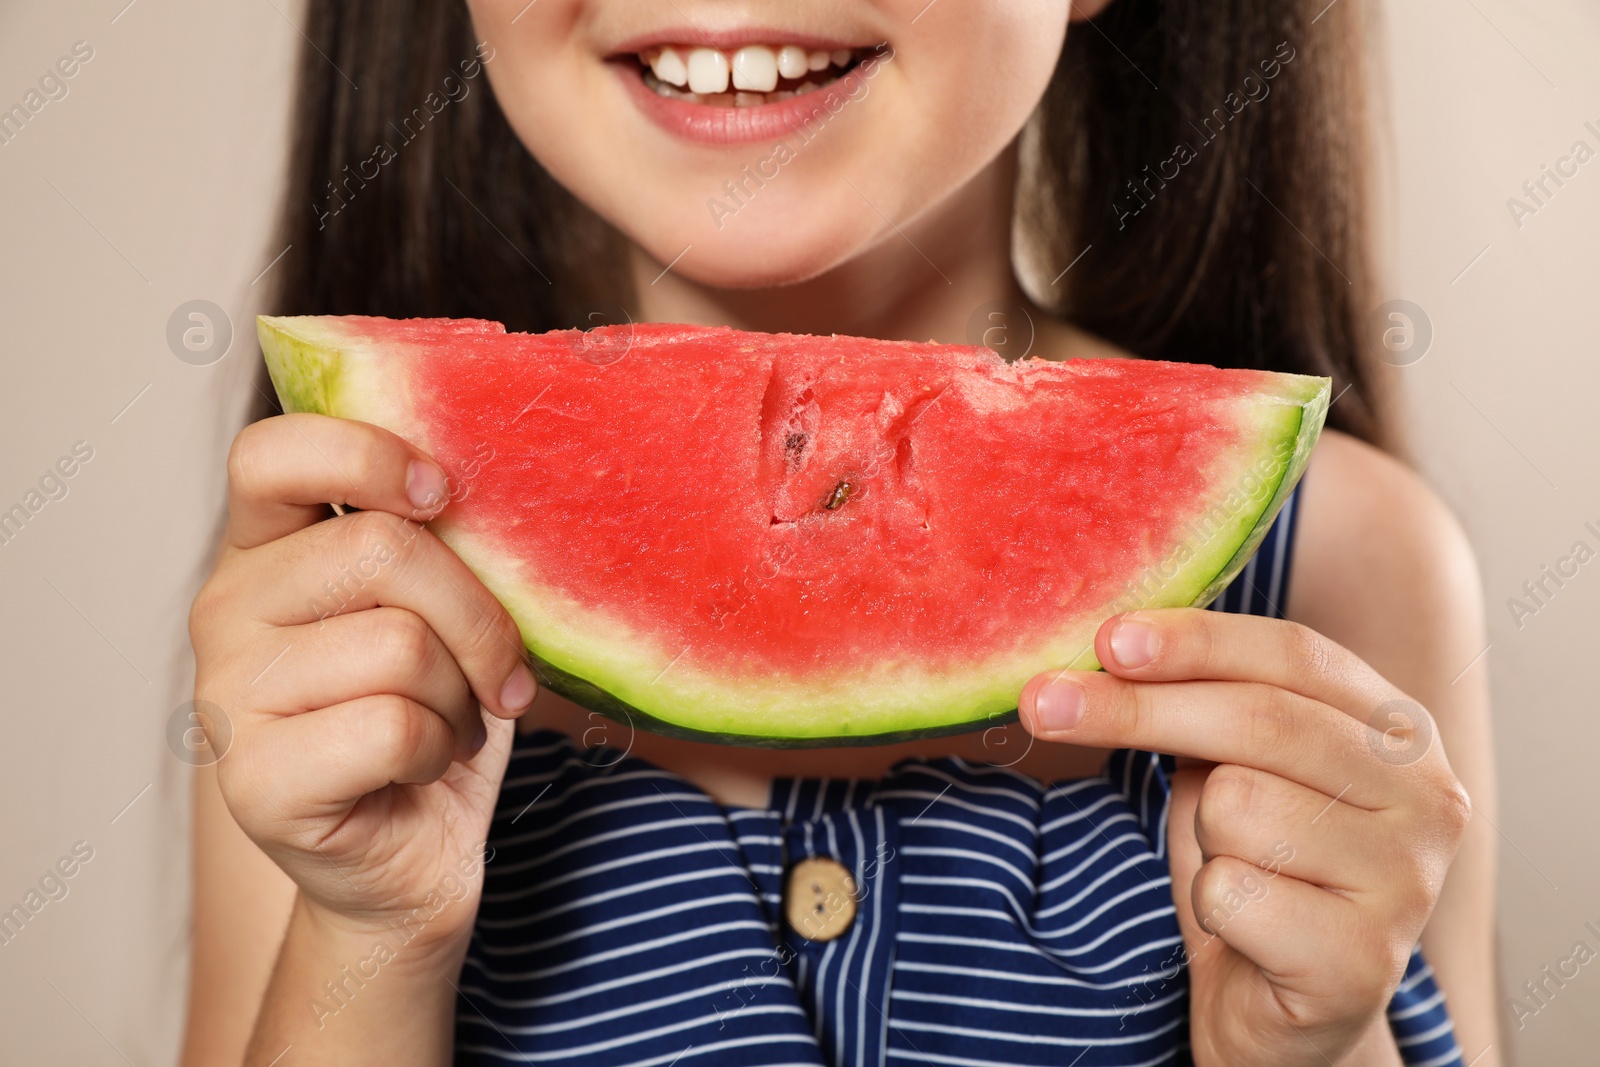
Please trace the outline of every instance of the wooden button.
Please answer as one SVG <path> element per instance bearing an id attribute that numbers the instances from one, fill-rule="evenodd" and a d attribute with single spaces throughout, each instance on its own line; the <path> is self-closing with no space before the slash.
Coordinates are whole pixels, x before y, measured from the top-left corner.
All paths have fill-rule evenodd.
<path id="1" fill-rule="evenodd" d="M 802 937 L 815 942 L 826 942 L 836 939 L 849 929 L 857 913 L 856 885 L 849 871 L 837 861 L 827 857 L 813 856 L 799 861 L 792 867 L 788 878 L 786 898 L 786 917 L 791 928 Z"/>

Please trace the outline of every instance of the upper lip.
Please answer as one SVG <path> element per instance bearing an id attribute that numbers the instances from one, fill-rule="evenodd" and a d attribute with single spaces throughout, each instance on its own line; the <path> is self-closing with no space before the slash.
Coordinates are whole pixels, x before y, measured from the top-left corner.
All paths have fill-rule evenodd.
<path id="1" fill-rule="evenodd" d="M 812 35 L 773 28 L 747 27 L 718 29 L 681 23 L 676 26 L 642 33 L 629 38 L 612 49 L 611 55 L 637 54 L 654 47 L 669 46 L 705 47 L 731 52 L 748 45 L 795 46 L 814 51 L 854 50 L 873 47 L 884 42 L 880 40 L 856 39 Z"/>

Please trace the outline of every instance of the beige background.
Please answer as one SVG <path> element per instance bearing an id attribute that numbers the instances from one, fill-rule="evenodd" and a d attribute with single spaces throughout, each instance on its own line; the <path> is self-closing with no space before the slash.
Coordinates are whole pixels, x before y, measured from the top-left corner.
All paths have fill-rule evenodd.
<path id="1" fill-rule="evenodd" d="M 5 369 L 0 432 L 0 510 L 10 508 L 80 439 L 94 456 L 0 554 L 0 686 L 8 727 L 0 751 L 0 910 L 18 902 L 80 840 L 94 856 L 0 955 L 0 1060 L 21 1064 L 158 1064 L 172 1061 L 180 1022 L 186 906 L 186 769 L 167 752 L 163 726 L 189 686 L 184 620 L 220 511 L 224 449 L 247 397 L 259 274 L 277 254 L 267 235 L 284 134 L 297 5 L 290 0 L 98 0 L 87 4 L 9 3 L 0 8 L 0 106 L 9 108 L 79 39 L 95 56 L 0 154 L 0 303 Z M 1600 635 L 1600 561 L 1589 564 L 1519 630 L 1505 601 L 1582 539 L 1600 548 L 1600 473 L 1598 436 L 1600 159 L 1588 164 L 1518 229 L 1505 202 L 1581 138 L 1600 151 L 1600 49 L 1600 10 L 1587 0 L 1406 0 L 1389 5 L 1384 34 L 1393 110 L 1385 237 L 1394 269 L 1385 296 L 1420 304 L 1436 330 L 1431 352 L 1402 372 L 1421 466 L 1462 516 L 1483 561 L 1502 772 L 1501 983 L 1508 994 L 1566 955 L 1600 914 L 1600 851 L 1596 847 L 1596 637 Z M 1592 1063 L 1600 1032 L 1600 967 L 1588 967 L 1518 1032 L 1501 1002 L 1507 1038 L 1523 1065 Z M 166 348 L 165 323 L 177 305 L 201 297 L 225 306 L 242 332 L 229 356 L 209 368 L 184 365 Z"/>

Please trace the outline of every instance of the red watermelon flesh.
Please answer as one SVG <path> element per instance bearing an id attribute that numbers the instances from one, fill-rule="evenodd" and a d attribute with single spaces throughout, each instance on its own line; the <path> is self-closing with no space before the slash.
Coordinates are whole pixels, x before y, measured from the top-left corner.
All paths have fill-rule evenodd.
<path id="1" fill-rule="evenodd" d="M 386 427 L 428 451 L 453 475 L 452 503 L 432 525 L 516 617 L 545 685 L 597 710 L 665 730 L 754 744 L 874 742 L 990 725 L 1014 709 L 1023 682 L 1050 667 L 1093 667 L 1093 630 L 1116 609 L 1209 602 L 1243 564 L 1302 469 L 1328 404 L 1326 379 L 1138 360 L 1004 361 L 986 349 L 653 324 L 526 336 L 489 322 L 332 317 L 261 319 L 260 336 L 285 409 L 361 419 Z"/>

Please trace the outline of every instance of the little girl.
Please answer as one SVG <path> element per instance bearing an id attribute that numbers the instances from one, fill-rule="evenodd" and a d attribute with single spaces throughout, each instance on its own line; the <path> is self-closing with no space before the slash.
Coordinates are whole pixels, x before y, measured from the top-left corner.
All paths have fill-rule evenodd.
<path id="1" fill-rule="evenodd" d="M 381 429 L 314 416 L 268 416 L 243 430 L 230 453 L 227 539 L 190 617 L 199 696 L 226 712 L 232 744 L 196 782 L 194 950 L 185 1064 L 941 1065 L 1194 1063 L 1219 1067 L 1499 1063 L 1492 997 L 1492 833 L 1470 815 L 1494 804 L 1477 571 L 1458 526 L 1415 476 L 1383 452 L 1387 406 L 1367 357 L 1373 290 L 1365 234 L 1360 0 L 449 0 L 312 0 L 298 87 L 276 306 L 281 313 L 485 317 L 524 331 L 645 320 L 993 345 L 1010 358 L 1148 357 L 1331 375 L 1337 400 L 1308 474 L 1252 563 L 1212 610 L 1144 610 L 1105 620 L 1095 646 L 1106 671 L 1047 673 L 1019 693 L 1019 722 L 977 734 L 874 748 L 788 752 L 729 748 L 633 732 L 538 689 L 509 617 L 452 552 L 416 525 L 449 504 L 431 457 Z M 399 555 L 326 620 L 307 607 L 374 534 L 393 534 Z"/>

